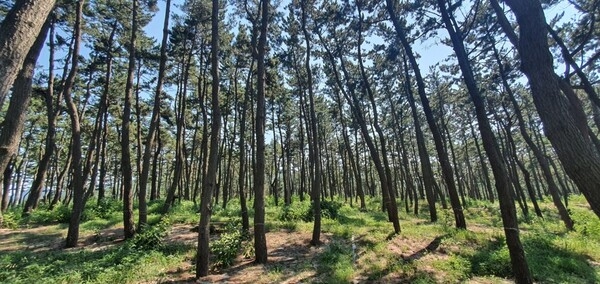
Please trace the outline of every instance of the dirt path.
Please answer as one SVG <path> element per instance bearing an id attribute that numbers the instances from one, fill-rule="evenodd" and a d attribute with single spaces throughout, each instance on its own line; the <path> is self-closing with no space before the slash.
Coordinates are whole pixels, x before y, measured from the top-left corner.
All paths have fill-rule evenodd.
<path id="1" fill-rule="evenodd" d="M 311 238 L 311 233 L 280 231 L 266 233 L 269 263 L 265 265 L 253 265 L 253 260 L 240 255 L 231 267 L 218 271 L 213 271 L 212 274 L 195 281 L 193 271 L 193 264 L 191 260 L 185 263 L 175 271 L 171 271 L 169 279 L 163 279 L 160 283 L 279 283 L 303 283 L 316 281 L 315 258 L 331 240 L 331 235 L 324 234 L 322 238 L 323 244 L 319 247 L 310 246 L 309 242 Z M 191 231 L 192 227 L 187 225 L 176 225 L 171 230 L 166 242 L 196 243 L 197 239 L 197 233 Z M 252 243 L 244 243 L 245 246 L 252 246 Z"/>

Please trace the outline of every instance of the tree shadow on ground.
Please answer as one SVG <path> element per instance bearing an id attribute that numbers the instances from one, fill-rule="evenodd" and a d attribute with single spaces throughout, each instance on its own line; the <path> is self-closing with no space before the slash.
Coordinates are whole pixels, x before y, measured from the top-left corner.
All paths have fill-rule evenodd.
<path id="1" fill-rule="evenodd" d="M 433 240 L 423 247 L 409 255 L 400 254 L 396 254 L 394 259 L 390 260 L 387 265 L 378 269 L 369 271 L 362 277 L 364 282 L 373 283 L 409 283 L 420 282 L 431 283 L 435 282 L 435 278 L 431 272 L 419 270 L 413 263 L 428 254 L 436 251 L 441 244 L 444 238 L 448 237 L 448 235 L 444 235 L 433 238 Z M 363 281 L 357 281 L 362 283 Z"/>

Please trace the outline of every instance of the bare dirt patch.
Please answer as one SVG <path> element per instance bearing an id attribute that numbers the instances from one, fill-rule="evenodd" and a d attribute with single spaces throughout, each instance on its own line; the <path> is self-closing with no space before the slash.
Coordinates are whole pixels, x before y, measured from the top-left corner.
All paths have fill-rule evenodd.
<path id="1" fill-rule="evenodd" d="M 315 265 L 315 258 L 322 250 L 325 244 L 331 241 L 331 235 L 325 234 L 321 236 L 322 245 L 318 247 L 310 246 L 311 233 L 300 232 L 276 231 L 267 233 L 267 247 L 269 262 L 265 265 L 255 265 L 252 259 L 247 259 L 240 255 L 233 266 L 210 275 L 199 279 L 198 282 L 203 283 L 289 283 L 312 282 L 316 276 Z M 185 281 L 181 278 L 169 282 L 174 283 L 188 283 L 193 282 L 193 275 L 190 273 Z"/>

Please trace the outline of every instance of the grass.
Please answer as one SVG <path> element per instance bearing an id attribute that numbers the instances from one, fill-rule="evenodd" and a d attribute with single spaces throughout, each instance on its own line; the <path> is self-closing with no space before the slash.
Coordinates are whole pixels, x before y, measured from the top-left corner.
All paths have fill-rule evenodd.
<path id="1" fill-rule="evenodd" d="M 455 230 L 451 210 L 438 209 L 439 222 L 430 223 L 425 201 L 418 216 L 401 212 L 402 233 L 398 235 L 389 234 L 393 231 L 378 199 L 367 198 L 367 211 L 352 207 L 339 200 L 327 201 L 322 220 L 322 231 L 329 236 L 326 243 L 319 248 L 316 257 L 292 264 L 274 263 L 265 266 L 266 277 L 274 282 L 301 274 L 317 274 L 303 281 L 326 283 L 346 283 L 357 280 L 366 282 L 455 283 L 473 279 L 486 283 L 501 283 L 513 275 L 498 212 L 498 204 L 473 200 L 465 210 L 469 230 Z M 118 243 L 95 250 L 83 248 L 65 250 L 56 245 L 63 240 L 66 232 L 65 215 L 69 208 L 60 206 L 51 211 L 37 210 L 27 217 L 20 217 L 19 207 L 4 214 L 12 229 L 42 226 L 39 231 L 18 233 L 10 231 L 0 236 L 0 283 L 107 283 L 158 282 L 180 272 L 191 273 L 189 265 L 196 254 L 193 245 L 162 241 L 170 226 L 181 224 L 196 225 L 198 220 L 197 206 L 192 202 L 185 201 L 176 205 L 166 217 L 161 218 L 162 201 L 149 202 L 149 221 L 152 229 L 130 241 Z M 549 200 L 540 203 L 545 218 L 520 216 L 521 239 L 534 280 L 539 283 L 600 283 L 600 220 L 590 210 L 581 196 L 571 196 L 569 209 L 575 222 L 576 230 L 571 232 L 565 229 Z M 275 206 L 272 199 L 266 199 L 267 230 L 310 233 L 312 229 L 310 202 L 295 199 L 291 207 Z M 105 204 L 91 204 L 86 209 L 81 226 L 83 237 L 99 235 L 105 230 L 121 228 L 120 202 L 108 200 Z M 239 201 L 234 199 L 224 208 L 217 204 L 213 209 L 213 221 L 234 225 L 239 224 Z M 251 256 L 252 240 L 247 240 L 237 249 L 238 255 Z M 229 260 L 236 255 L 235 251 L 226 251 Z M 216 238 L 215 242 L 223 242 L 227 239 Z M 228 228 L 230 233 L 237 229 Z M 251 210 L 251 199 L 248 204 Z"/>

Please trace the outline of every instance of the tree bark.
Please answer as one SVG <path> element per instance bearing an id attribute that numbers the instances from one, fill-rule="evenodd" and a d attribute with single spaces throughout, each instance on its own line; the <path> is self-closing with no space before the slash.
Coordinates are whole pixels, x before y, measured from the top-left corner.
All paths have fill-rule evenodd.
<path id="1" fill-rule="evenodd" d="M 79 225 L 84 206 L 84 184 L 81 158 L 82 154 L 81 130 L 80 119 L 77 107 L 72 97 L 72 91 L 78 70 L 78 59 L 81 41 L 82 23 L 84 0 L 77 1 L 77 10 L 74 34 L 74 45 L 72 55 L 72 66 L 64 86 L 63 94 L 71 122 L 72 131 L 71 156 L 71 165 L 73 177 L 71 185 L 73 192 L 73 204 L 66 241 L 66 247 L 76 247 L 79 235 Z"/>
<path id="2" fill-rule="evenodd" d="M 138 9 L 138 0 L 132 0 L 132 24 L 128 47 L 129 49 L 129 59 L 123 111 L 122 118 L 121 141 L 121 166 L 123 186 L 123 211 L 124 235 L 126 239 L 134 238 L 135 232 L 135 226 L 133 218 L 133 192 L 132 181 L 133 177 L 131 164 L 130 129 L 131 107 L 131 102 L 134 88 L 133 84 L 136 61 L 136 41 L 138 25 L 137 17 Z"/>
<path id="3" fill-rule="evenodd" d="M 196 278 L 208 275 L 209 269 L 209 248 L 210 232 L 209 227 L 212 210 L 212 199 L 214 190 L 216 186 L 216 175 L 219 162 L 219 145 L 221 121 L 221 113 L 219 103 L 219 62 L 218 58 L 219 54 L 219 0 L 212 0 L 212 17 L 211 24 L 212 28 L 211 41 L 211 71 L 212 79 L 211 98 L 212 118 L 210 140 L 210 150 L 208 163 L 207 174 L 203 181 L 203 188 L 201 197 L 199 229 L 196 268 Z"/>
<path id="4" fill-rule="evenodd" d="M 573 180 L 588 201 L 595 214 L 600 217 L 600 193 L 598 189 L 600 185 L 600 156 L 591 141 L 586 129 L 581 128 L 579 118 L 581 114 L 574 102 L 561 95 L 559 78 L 554 72 L 552 55 L 549 50 L 547 31 L 547 26 L 543 10 L 539 1 L 529 0 L 518 1 L 509 0 L 505 1 L 512 8 L 520 27 L 520 32 L 518 49 L 521 59 L 521 69 L 528 78 L 534 102 L 544 126 L 544 132 L 552 144 L 567 173 Z"/>
<path id="5" fill-rule="evenodd" d="M 35 65 L 46 40 L 51 23 L 47 21 L 42 28 L 34 43 L 28 53 L 24 61 L 23 66 L 15 82 L 9 105 L 0 131 L 0 173 L 4 172 L 10 161 L 17 152 L 20 143 L 26 117 L 27 113 L 27 108 L 29 104 L 32 92 L 32 87 Z"/>
<path id="6" fill-rule="evenodd" d="M 56 0 L 20 0 L 15 3 L 0 25 L 0 67 L 0 107 L 4 100 L 20 71 L 27 55 L 41 31 L 43 25 L 54 6 Z"/>
<path id="7" fill-rule="evenodd" d="M 513 272 L 517 283 L 533 283 L 523 248 L 520 239 L 516 211 L 510 191 L 510 185 L 507 171 L 487 116 L 484 100 L 473 74 L 463 42 L 463 36 L 460 31 L 456 29 L 452 22 L 450 15 L 447 9 L 445 0 L 437 0 L 444 24 L 450 36 L 467 89 L 475 107 L 477 120 L 483 141 L 484 147 L 491 165 L 493 173 L 495 178 L 507 245 L 509 250 Z"/>
<path id="8" fill-rule="evenodd" d="M 255 122 L 256 144 L 256 160 L 254 172 L 254 191 L 255 195 L 254 206 L 255 213 L 254 218 L 254 236 L 255 262 L 259 264 L 265 264 L 267 261 L 267 247 L 265 233 L 265 150 L 265 95 L 266 75 L 265 56 L 267 44 L 267 37 L 269 18 L 269 0 L 263 0 L 260 7 L 261 13 L 261 26 L 257 49 L 257 72 L 258 76 L 257 81 L 257 97 L 256 102 L 257 104 Z"/>

